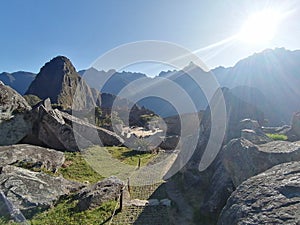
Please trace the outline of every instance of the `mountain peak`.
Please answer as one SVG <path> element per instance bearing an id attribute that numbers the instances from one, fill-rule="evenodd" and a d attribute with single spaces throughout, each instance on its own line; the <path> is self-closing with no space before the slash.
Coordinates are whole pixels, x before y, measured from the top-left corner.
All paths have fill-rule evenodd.
<path id="1" fill-rule="evenodd" d="M 35 79 L 31 84 L 28 89 L 26 93 L 27 94 L 35 95 L 42 99 L 50 98 L 52 103 L 60 104 L 64 108 L 71 108 L 73 102 L 74 96 L 76 93 L 77 86 L 81 86 L 77 88 L 83 92 L 80 94 L 78 102 L 79 108 L 83 108 L 94 105 L 94 100 L 90 89 L 87 84 L 83 81 L 78 73 L 77 73 L 75 68 L 67 57 L 63 56 L 57 56 L 45 64 L 37 75 Z"/>
<path id="2" fill-rule="evenodd" d="M 52 76 L 61 76 L 65 74 L 69 74 L 76 73 L 76 69 L 68 58 L 64 56 L 58 56 L 54 58 L 53 58 L 42 67 L 39 74 L 47 74 Z"/>

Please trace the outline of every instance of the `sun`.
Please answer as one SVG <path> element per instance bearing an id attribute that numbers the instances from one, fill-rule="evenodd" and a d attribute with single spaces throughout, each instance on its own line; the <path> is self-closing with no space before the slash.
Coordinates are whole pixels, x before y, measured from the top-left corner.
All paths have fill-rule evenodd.
<path id="1" fill-rule="evenodd" d="M 274 10 L 265 10 L 256 13 L 250 16 L 246 22 L 244 24 L 239 34 L 238 35 L 238 39 L 244 42 L 251 44 L 256 44 L 265 43 L 270 41 L 274 38 L 276 34 L 278 29 L 279 23 L 283 15 L 279 12 Z"/>

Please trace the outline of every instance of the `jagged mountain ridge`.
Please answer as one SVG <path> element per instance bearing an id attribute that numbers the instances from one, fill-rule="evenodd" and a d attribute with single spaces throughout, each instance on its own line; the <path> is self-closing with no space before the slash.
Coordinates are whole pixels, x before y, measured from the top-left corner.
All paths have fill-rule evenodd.
<path id="1" fill-rule="evenodd" d="M 300 62 L 300 50 L 291 51 L 282 48 L 273 50 L 268 49 L 260 53 L 255 54 L 239 61 L 235 66 L 227 68 L 221 67 L 216 68 L 211 71 L 216 77 L 222 87 L 234 88 L 233 93 L 238 97 L 254 105 L 258 104 L 259 109 L 264 112 L 266 117 L 269 121 L 269 125 L 279 125 L 289 123 L 292 113 L 300 110 L 300 105 L 298 101 L 300 94 L 299 86 L 300 82 L 300 67 L 298 66 Z M 148 78 L 145 74 L 139 73 L 108 71 L 101 71 L 91 68 L 96 77 L 103 77 L 112 76 L 106 81 L 104 85 L 97 89 L 101 92 L 115 95 L 123 88 L 130 83 L 140 78 L 146 78 L 150 85 L 156 78 Z M 170 79 L 180 85 L 189 94 L 196 104 L 197 109 L 201 110 L 205 109 L 207 102 L 202 92 L 184 72 L 180 71 L 162 71 L 159 76 Z M 163 116 L 175 115 L 176 111 L 172 106 L 162 99 L 156 98 L 146 98 L 137 103 L 150 109 Z M 97 82 L 92 76 L 83 77 L 92 88 Z M 83 75 L 87 70 L 81 70 L 77 74 Z M 0 75 L 0 80 L 4 79 Z"/>
<path id="2" fill-rule="evenodd" d="M 280 125 L 289 123 L 292 113 L 300 110 L 300 101 L 299 103 L 300 91 L 299 87 L 300 85 L 300 50 L 290 51 L 283 48 L 279 48 L 274 50 L 268 49 L 240 61 L 233 67 L 227 68 L 220 67 L 212 70 L 221 85 L 227 87 L 232 88 L 240 86 L 245 86 L 260 91 L 265 98 L 265 104 L 260 104 L 261 110 L 266 114 L 271 125 Z M 244 91 L 240 90 L 238 96 L 243 99 L 247 99 L 248 103 L 256 104 L 257 100 L 257 96 L 249 97 L 246 88 Z"/>

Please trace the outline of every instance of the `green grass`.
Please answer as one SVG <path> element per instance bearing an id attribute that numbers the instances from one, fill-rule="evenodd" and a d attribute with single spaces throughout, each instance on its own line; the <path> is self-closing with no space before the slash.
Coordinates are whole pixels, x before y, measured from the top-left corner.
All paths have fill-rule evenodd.
<path id="1" fill-rule="evenodd" d="M 75 207 L 78 202 L 69 198 L 62 201 L 52 208 L 44 212 L 36 214 L 30 221 L 32 225 L 92 225 L 101 224 L 110 217 L 117 202 L 113 201 L 105 203 L 100 207 L 93 210 L 89 210 L 81 212 L 76 212 Z M 75 153 L 66 152 L 65 155 L 66 160 L 63 166 L 54 174 L 50 171 L 44 171 L 44 169 L 37 170 L 56 176 L 62 175 L 66 179 L 82 182 L 87 181 L 91 183 L 95 183 L 104 178 L 105 174 L 99 174 L 92 168 L 86 160 L 86 156 L 80 152 L 73 152 Z M 105 152 L 113 158 L 132 166 L 137 166 L 140 157 L 141 161 L 141 166 L 145 165 L 152 160 L 153 160 L 156 155 L 149 153 L 143 153 L 131 150 L 125 147 L 105 147 Z M 99 165 L 100 168 L 104 166 L 103 161 L 99 163 L 100 158 L 103 158 L 104 154 L 97 154 L 97 152 L 103 152 L 104 148 L 98 146 L 94 146 L 86 151 Z M 14 224 L 16 223 L 11 223 L 4 219 L 0 219 L 0 225 L 9 224 Z M 33 170 L 37 168 L 31 168 L 31 165 L 27 165 L 20 164 L 19 166 Z M 108 165 L 112 166 L 109 160 Z M 104 160 L 108 161 L 105 157 Z"/>
<path id="2" fill-rule="evenodd" d="M 6 218 L 0 217 L 0 225 L 17 225 L 19 224 L 12 221 L 7 220 Z"/>
<path id="3" fill-rule="evenodd" d="M 100 175 L 100 174 L 93 170 L 93 168 L 89 165 L 80 152 L 68 153 L 70 152 L 66 153 L 65 154 L 66 159 L 63 167 L 58 170 L 58 174 L 62 174 L 64 178 L 71 180 L 82 182 L 83 182 L 87 181 L 91 183 L 95 183 L 105 178 Z"/>
<path id="4" fill-rule="evenodd" d="M 113 212 L 116 205 L 116 201 L 110 201 L 105 203 L 101 206 L 97 208 L 92 210 L 88 210 L 81 212 L 76 212 L 75 207 L 78 201 L 74 201 L 70 200 L 65 200 L 60 203 L 53 208 L 48 210 L 33 217 L 31 221 L 31 225 L 42 225 L 40 224 L 47 225 L 97 225 L 101 224 L 108 219 L 109 219 Z"/>
<path id="5" fill-rule="evenodd" d="M 289 138 L 285 135 L 283 134 L 273 134 L 267 133 L 266 135 L 270 138 L 274 140 L 278 140 L 285 141 Z"/>
<path id="6" fill-rule="evenodd" d="M 155 155 L 151 153 L 145 153 L 131 150 L 131 149 L 124 147 L 105 147 L 107 151 L 111 154 L 112 157 L 126 164 L 133 166 L 137 166 L 140 158 L 141 162 L 141 166 L 144 166 L 152 160 L 154 159 Z M 101 148 L 99 147 L 93 147 L 95 148 L 91 151 L 97 151 L 97 148 Z"/>

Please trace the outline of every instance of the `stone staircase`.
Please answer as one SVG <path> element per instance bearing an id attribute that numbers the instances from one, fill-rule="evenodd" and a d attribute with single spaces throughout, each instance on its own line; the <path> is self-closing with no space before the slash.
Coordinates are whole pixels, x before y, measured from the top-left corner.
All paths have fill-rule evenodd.
<path id="1" fill-rule="evenodd" d="M 121 211 L 117 210 L 113 217 L 104 224 L 107 225 L 170 225 L 171 201 L 168 197 L 165 183 L 162 179 L 172 165 L 176 158 L 178 153 L 176 150 L 172 152 L 161 153 L 156 157 L 154 161 L 150 162 L 147 167 L 141 168 L 132 172 L 128 181 L 128 184 L 123 192 L 123 205 Z"/>
<path id="2" fill-rule="evenodd" d="M 171 202 L 167 197 L 165 188 L 164 183 L 158 183 L 156 184 L 147 185 L 141 186 L 135 186 L 129 187 L 130 194 L 130 198 L 128 198 L 128 190 L 124 190 L 123 204 L 122 211 L 115 214 L 111 221 L 109 221 L 105 224 L 118 225 L 128 225 L 132 224 L 137 225 L 166 225 L 170 224 L 169 216 L 170 210 L 170 206 Z"/>

